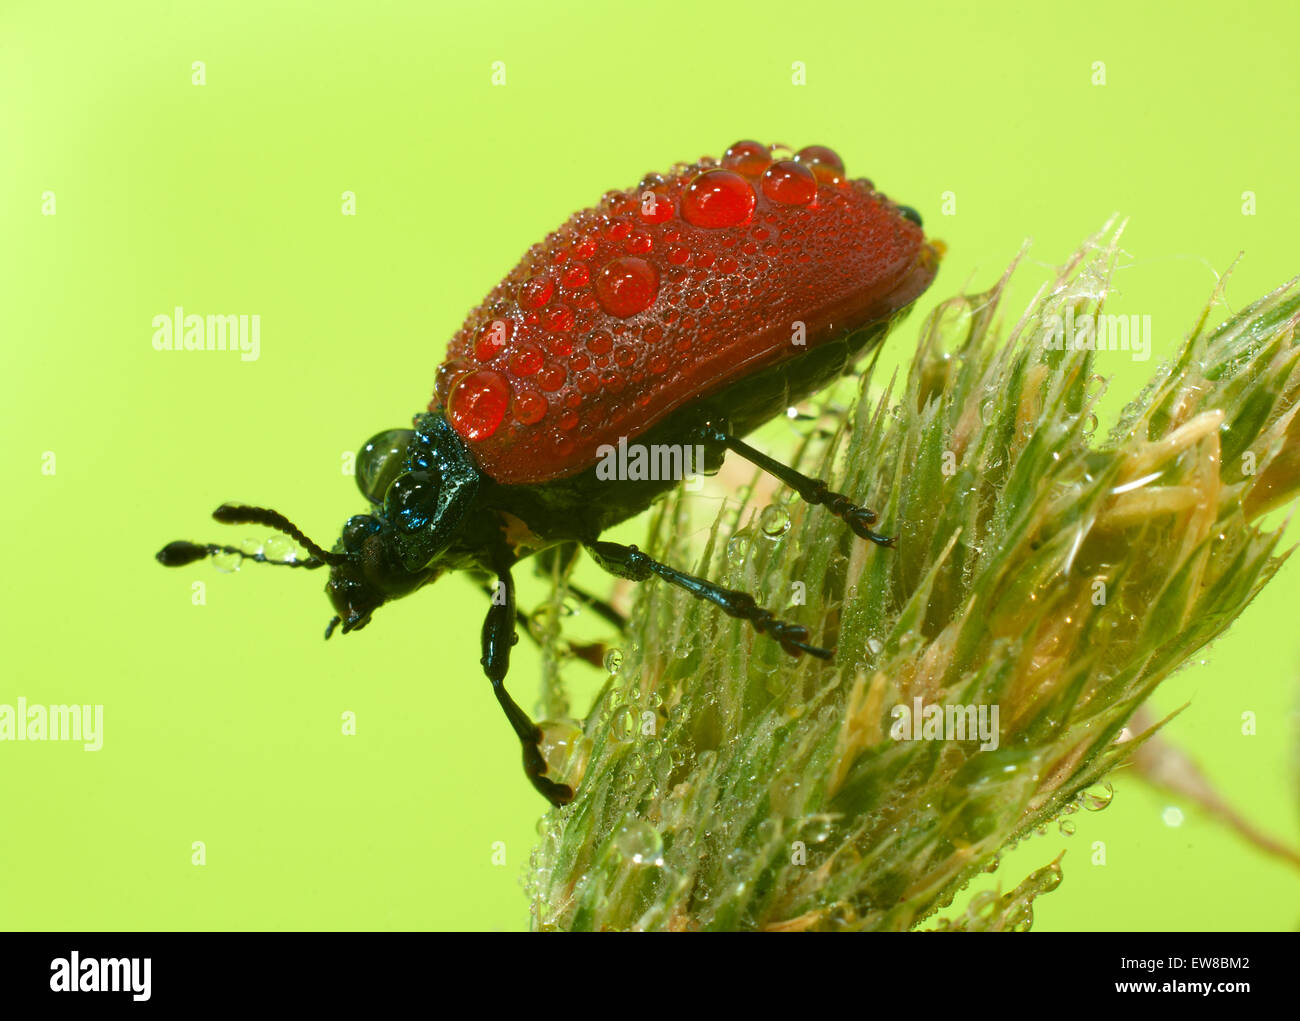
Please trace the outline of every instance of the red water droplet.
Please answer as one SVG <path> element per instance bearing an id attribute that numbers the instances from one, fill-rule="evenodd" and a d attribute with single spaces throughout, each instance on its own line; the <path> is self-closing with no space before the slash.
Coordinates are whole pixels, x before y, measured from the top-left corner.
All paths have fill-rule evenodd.
<path id="1" fill-rule="evenodd" d="M 580 371 L 586 369 L 590 363 L 590 357 L 582 352 L 570 358 L 569 364 L 570 368 L 576 371 Z"/>
<path id="2" fill-rule="evenodd" d="M 614 350 L 614 359 L 617 365 L 625 368 L 631 366 L 635 360 L 635 353 L 629 348 L 621 346 Z"/>
<path id="3" fill-rule="evenodd" d="M 666 371 L 670 364 L 667 355 L 663 353 L 657 353 L 651 357 L 648 363 L 648 367 L 649 371 L 656 374 L 660 374 Z"/>
<path id="4" fill-rule="evenodd" d="M 674 202 L 671 197 L 652 191 L 646 191 L 642 193 L 639 214 L 640 218 L 647 223 L 656 224 L 663 223 L 672 218 L 675 212 Z"/>
<path id="5" fill-rule="evenodd" d="M 538 373 L 537 380 L 539 386 L 543 391 L 552 392 L 559 390 L 564 384 L 567 378 L 567 372 L 563 366 L 556 364 L 549 364 Z"/>
<path id="6" fill-rule="evenodd" d="M 683 217 L 693 225 L 706 228 L 722 228 L 736 226 L 747 222 L 752 215 L 756 202 L 756 196 L 750 184 L 739 174 L 730 170 L 716 169 L 703 172 L 693 179 L 683 194 L 681 204 Z"/>
<path id="7" fill-rule="evenodd" d="M 509 385 L 501 374 L 490 369 L 480 369 L 461 377 L 452 387 L 448 401 L 448 419 L 458 433 L 468 440 L 475 441 L 490 438 L 500 426 L 510 402 Z"/>
<path id="8" fill-rule="evenodd" d="M 509 366 L 511 373 L 518 376 L 526 376 L 534 374 L 542 367 L 543 359 L 541 351 L 532 344 L 521 347 L 513 353 L 510 359 Z"/>
<path id="9" fill-rule="evenodd" d="M 752 140 L 742 140 L 732 145 L 726 152 L 722 161 L 723 167 L 750 176 L 759 176 L 771 162 L 771 156 L 767 146 Z"/>
<path id="10" fill-rule="evenodd" d="M 515 419 L 523 424 L 528 425 L 534 424 L 543 418 L 547 410 L 547 401 L 538 394 L 531 392 L 523 392 L 516 397 L 512 405 L 512 409 Z"/>
<path id="11" fill-rule="evenodd" d="M 568 411 L 562 415 L 558 422 L 559 428 L 566 430 L 571 430 L 578 424 L 578 415 L 572 411 Z"/>
<path id="12" fill-rule="evenodd" d="M 654 266 L 640 258 L 630 256 L 614 259 L 603 268 L 596 277 L 595 290 L 602 307 L 611 315 L 621 318 L 629 317 L 648 308 L 654 301 L 658 293 L 658 273 Z"/>
<path id="13" fill-rule="evenodd" d="M 599 331 L 591 335 L 587 338 L 586 345 L 589 351 L 596 355 L 600 355 L 607 354 L 612 348 L 612 339 L 609 334 L 603 331 Z"/>
<path id="14" fill-rule="evenodd" d="M 616 215 L 626 214 L 634 208 L 635 200 L 625 193 L 617 190 L 613 190 L 605 193 L 600 202 L 600 208 Z"/>
<path id="15" fill-rule="evenodd" d="M 588 394 L 594 393 L 599 387 L 599 378 L 594 372 L 586 371 L 579 373 L 576 381 L 578 389 L 583 393 Z"/>
<path id="16" fill-rule="evenodd" d="M 824 146 L 815 145 L 805 147 L 797 152 L 794 158 L 797 162 L 807 165 L 816 172 L 815 168 L 819 166 L 833 172 L 838 179 L 842 179 L 845 173 L 845 166 L 839 155 L 831 149 Z"/>
<path id="17" fill-rule="evenodd" d="M 688 249 L 680 245 L 674 245 L 667 250 L 666 256 L 669 262 L 678 265 L 685 265 L 690 259 L 690 253 Z"/>
<path id="18" fill-rule="evenodd" d="M 606 388 L 612 392 L 617 393 L 621 391 L 626 385 L 626 380 L 622 374 L 614 371 L 608 371 L 602 374 L 601 381 Z"/>
<path id="19" fill-rule="evenodd" d="M 478 328 L 474 345 L 474 353 L 477 360 L 481 362 L 489 361 L 502 351 L 512 335 L 514 325 L 507 319 L 497 319 L 486 323 Z"/>
<path id="20" fill-rule="evenodd" d="M 643 254 L 651 251 L 653 246 L 653 242 L 649 234 L 638 232 L 631 235 L 627 240 L 625 247 L 630 252 L 638 254 Z"/>
<path id="21" fill-rule="evenodd" d="M 589 237 L 584 237 L 575 242 L 573 248 L 574 254 L 577 258 L 584 259 L 589 259 L 596 253 L 597 247 L 597 242 L 595 238 Z"/>
<path id="22" fill-rule="evenodd" d="M 550 332 L 565 332 L 571 330 L 574 324 L 574 313 L 572 309 L 561 304 L 549 309 L 543 314 L 542 321 L 543 328 Z"/>
<path id="23" fill-rule="evenodd" d="M 553 280 L 547 275 L 540 275 L 530 278 L 521 285 L 519 293 L 519 304 L 526 309 L 537 310 L 546 306 L 554 295 L 555 285 Z"/>
<path id="24" fill-rule="evenodd" d="M 590 280 L 590 271 L 587 265 L 583 263 L 579 263 L 570 267 L 563 275 L 562 281 L 565 286 L 571 288 L 580 288 L 586 286 Z"/>
<path id="25" fill-rule="evenodd" d="M 788 205 L 806 205 L 816 198 L 817 182 L 811 170 L 807 166 L 793 161 L 787 160 L 775 163 L 765 172 L 761 180 L 761 185 L 764 195 L 771 200 Z"/>
<path id="26" fill-rule="evenodd" d="M 628 237 L 631 232 L 631 224 L 624 220 L 619 219 L 612 222 L 606 233 L 606 237 L 612 241 L 620 241 Z"/>
<path id="27" fill-rule="evenodd" d="M 643 333 L 643 340 L 647 343 L 651 344 L 658 343 L 663 337 L 663 328 L 657 324 L 652 323 L 646 327 Z"/>

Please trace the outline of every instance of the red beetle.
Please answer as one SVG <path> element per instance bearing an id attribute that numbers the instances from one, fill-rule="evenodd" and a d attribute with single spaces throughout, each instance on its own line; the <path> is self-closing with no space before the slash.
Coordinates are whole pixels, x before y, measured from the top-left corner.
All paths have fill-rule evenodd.
<path id="1" fill-rule="evenodd" d="M 566 555 L 580 545 L 608 572 L 640 582 L 656 575 L 748 622 L 792 654 L 831 655 L 810 642 L 807 626 L 780 620 L 747 595 L 676 570 L 633 547 L 599 539 L 605 529 L 642 511 L 692 471 L 714 472 L 730 449 L 845 520 L 856 534 L 884 546 L 893 541 L 872 531 L 875 513 L 759 452 L 738 438 L 830 383 L 878 341 L 932 280 L 939 260 L 914 210 L 891 202 L 866 180 L 847 178 L 842 161 L 832 150 L 815 145 L 793 153 L 743 140 L 723 156 L 649 175 L 633 190 L 608 192 L 597 207 L 579 212 L 529 253 L 468 317 L 450 344 L 428 411 L 415 416 L 413 429 L 383 431 L 366 444 L 358 460 L 356 479 L 370 510 L 350 518 L 330 552 L 311 541 L 283 516 L 265 508 L 224 505 L 213 514 L 220 522 L 265 525 L 290 535 L 311 554 L 308 560 L 252 560 L 306 568 L 331 567 L 326 590 L 336 612 L 325 634 L 365 627 L 380 604 L 413 592 L 450 569 L 498 580 L 482 633 L 482 665 L 523 747 L 525 771 L 536 788 L 557 806 L 572 799 L 572 788 L 547 778 L 538 728 L 507 694 L 503 685 L 517 622 L 511 567 L 543 549 Z M 243 554 L 235 547 L 177 541 L 156 556 L 166 566 L 186 565 L 213 553 Z M 705 464 L 692 466 L 692 452 L 703 450 Z"/>

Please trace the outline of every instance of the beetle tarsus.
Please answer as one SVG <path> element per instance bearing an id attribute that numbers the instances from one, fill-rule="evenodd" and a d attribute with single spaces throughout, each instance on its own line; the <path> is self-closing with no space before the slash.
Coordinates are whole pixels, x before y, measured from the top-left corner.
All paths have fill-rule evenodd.
<path id="1" fill-rule="evenodd" d="M 489 588 L 493 599 L 483 626 L 481 663 L 500 705 L 522 746 L 524 770 L 530 782 L 552 805 L 561 806 L 572 800 L 575 791 L 567 785 L 553 781 L 545 776 L 548 767 L 540 747 L 544 735 L 542 731 L 509 695 L 504 686 L 504 680 L 508 672 L 510 651 L 518 639 L 516 628 L 517 613 L 513 580 L 508 567 L 502 565 L 497 568 L 499 583 L 495 589 Z"/>
<path id="2" fill-rule="evenodd" d="M 738 438 L 713 425 L 702 427 L 701 434 L 707 442 L 725 447 L 773 476 L 796 492 L 807 504 L 824 506 L 830 513 L 844 521 L 855 534 L 882 547 L 896 548 L 896 537 L 889 537 L 876 532 L 869 527 L 878 519 L 875 512 L 856 503 L 846 496 L 830 490 L 824 481 L 811 478 L 750 446 Z"/>
<path id="3" fill-rule="evenodd" d="M 795 656 L 806 653 L 825 660 L 831 657 L 832 651 L 807 643 L 808 631 L 805 626 L 782 621 L 769 611 L 759 606 L 750 594 L 724 587 L 678 570 L 657 561 L 634 546 L 596 540 L 587 546 L 588 550 L 598 564 L 611 573 L 635 581 L 642 581 L 657 576 L 703 600 L 713 603 L 730 616 L 748 621 L 757 631 L 777 641 L 788 654 Z"/>

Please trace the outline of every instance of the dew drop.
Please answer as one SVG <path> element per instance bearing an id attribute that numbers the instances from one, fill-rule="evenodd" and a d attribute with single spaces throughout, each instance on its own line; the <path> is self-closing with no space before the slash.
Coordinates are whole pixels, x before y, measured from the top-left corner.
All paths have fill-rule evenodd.
<path id="1" fill-rule="evenodd" d="M 670 197 L 648 190 L 642 193 L 640 205 L 638 212 L 641 219 L 648 223 L 656 224 L 663 223 L 672 218 L 675 212 L 673 201 Z"/>
<path id="2" fill-rule="evenodd" d="M 612 259 L 598 274 L 595 283 L 597 297 L 605 311 L 618 318 L 627 318 L 648 308 L 657 297 L 659 284 L 658 273 L 654 266 L 643 259 L 633 256 Z"/>
<path id="3" fill-rule="evenodd" d="M 298 560 L 298 552 L 296 544 L 287 536 L 277 534 L 268 538 L 263 547 L 263 553 L 268 559 L 280 562 L 292 562 Z"/>
<path id="4" fill-rule="evenodd" d="M 729 147 L 722 160 L 722 166 L 748 176 L 759 176 L 773 160 L 767 146 L 754 140 L 742 140 Z"/>
<path id="5" fill-rule="evenodd" d="M 681 203 L 683 216 L 690 224 L 705 228 L 722 228 L 735 226 L 749 222 L 756 204 L 755 192 L 745 178 L 731 170 L 718 169 L 705 171 L 694 178 L 683 193 Z"/>
<path id="6" fill-rule="evenodd" d="M 635 820 L 622 828 L 614 842 L 615 849 L 632 864 L 645 866 L 662 867 L 664 863 L 662 838 L 658 830 L 643 820 Z"/>
<path id="7" fill-rule="evenodd" d="M 222 573 L 236 573 L 240 568 L 242 560 L 241 556 L 237 553 L 221 551 L 212 555 L 212 561 L 215 568 Z"/>
<path id="8" fill-rule="evenodd" d="M 519 293 L 519 303 L 523 308 L 535 311 L 545 307 L 550 301 L 554 294 L 555 286 L 554 282 L 549 275 L 544 274 L 530 278 L 521 285 Z"/>
<path id="9" fill-rule="evenodd" d="M 546 399 L 533 392 L 522 392 L 513 400 L 512 409 L 515 419 L 522 424 L 527 425 L 534 424 L 542 419 L 547 411 L 548 405 Z"/>
<path id="10" fill-rule="evenodd" d="M 559 390 L 567 380 L 567 371 L 564 366 L 554 363 L 544 367 L 537 375 L 537 385 L 546 392 L 554 392 Z"/>
<path id="11" fill-rule="evenodd" d="M 778 538 L 788 532 L 791 526 L 790 514 L 784 506 L 777 504 L 770 504 L 760 513 L 759 524 L 762 531 L 769 538 Z"/>
<path id="12" fill-rule="evenodd" d="M 1083 792 L 1080 797 L 1084 810 L 1095 812 L 1104 810 L 1111 804 L 1114 794 L 1113 784 L 1106 782 L 1098 789 L 1090 789 Z"/>
<path id="13" fill-rule="evenodd" d="M 541 739 L 538 747 L 547 765 L 548 776 L 576 788 L 580 783 L 586 767 L 590 746 L 580 726 L 573 720 L 540 720 L 538 726 L 541 732 Z"/>
<path id="14" fill-rule="evenodd" d="M 544 329 L 550 332 L 566 332 L 572 329 L 574 325 L 574 313 L 572 309 L 563 305 L 557 305 L 546 310 L 542 317 L 542 324 Z"/>
<path id="15" fill-rule="evenodd" d="M 448 398 L 448 418 L 454 429 L 463 437 L 472 441 L 487 439 L 495 433 L 504 418 L 510 399 L 509 387 L 501 374 L 489 369 L 480 369 L 463 376 L 453 386 Z"/>
<path id="16" fill-rule="evenodd" d="M 802 149 L 794 156 L 795 160 L 809 168 L 820 183 L 839 184 L 845 176 L 845 168 L 842 160 L 836 152 L 825 146 L 813 145 Z"/>
<path id="17" fill-rule="evenodd" d="M 544 604 L 536 608 L 528 617 L 528 629 L 531 636 L 539 642 L 544 641 L 554 629 L 556 617 L 552 605 Z"/>
<path id="18" fill-rule="evenodd" d="M 811 170 L 803 164 L 790 160 L 785 160 L 773 164 L 764 172 L 761 182 L 762 192 L 769 200 L 788 205 L 806 205 L 816 199 L 817 189 L 817 182 Z"/>
<path id="19" fill-rule="evenodd" d="M 607 650 L 604 659 L 604 666 L 607 672 L 611 675 L 617 675 L 621 670 L 624 658 L 623 650 L 616 648 L 611 648 Z"/>
<path id="20" fill-rule="evenodd" d="M 475 358 L 481 362 L 489 361 L 502 351 L 509 340 L 513 330 L 513 325 L 509 320 L 501 319 L 496 319 L 483 324 L 477 332 L 474 347 Z"/>
<path id="21" fill-rule="evenodd" d="M 562 276 L 562 281 L 565 286 L 571 288 L 580 288 L 586 286 L 590 281 L 590 271 L 586 263 L 578 263 L 569 267 Z"/>
<path id="22" fill-rule="evenodd" d="M 748 556 L 750 541 L 750 536 L 743 531 L 735 534 L 727 541 L 726 556 L 727 560 L 733 567 L 739 568 L 744 565 Z"/>
<path id="23" fill-rule="evenodd" d="M 543 364 L 543 357 L 541 351 L 534 345 L 528 344 L 520 347 L 512 355 L 509 361 L 509 371 L 516 376 L 525 376 L 532 375 L 539 371 Z"/>

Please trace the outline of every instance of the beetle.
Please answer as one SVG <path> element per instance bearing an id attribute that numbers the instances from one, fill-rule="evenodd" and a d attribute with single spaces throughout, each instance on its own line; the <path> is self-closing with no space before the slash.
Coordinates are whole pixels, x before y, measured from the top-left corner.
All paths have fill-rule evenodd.
<path id="1" fill-rule="evenodd" d="M 427 409 L 413 417 L 413 428 L 384 430 L 365 444 L 357 459 L 356 482 L 369 507 L 348 519 L 337 542 L 326 551 L 275 510 L 226 503 L 213 514 L 220 523 L 262 525 L 288 535 L 309 553 L 306 559 L 250 555 L 255 561 L 312 569 L 329 566 L 326 591 L 335 611 L 325 634 L 365 629 L 377 609 L 453 571 L 496 582 L 481 634 L 481 664 L 520 744 L 527 778 L 553 805 L 564 805 L 575 792 L 547 775 L 539 728 L 508 694 L 504 685 L 518 620 L 511 568 L 528 556 L 584 549 L 606 572 L 638 582 L 657 577 L 746 621 L 789 653 L 829 658 L 832 652 L 811 643 L 807 626 L 779 619 L 748 595 L 674 569 L 637 548 L 600 539 L 606 529 L 641 512 L 677 484 L 672 471 L 611 478 L 605 454 L 617 444 L 656 451 L 703 450 L 706 472 L 716 472 L 727 452 L 735 453 L 842 519 L 861 538 L 888 547 L 894 540 L 874 531 L 876 513 L 746 444 L 741 437 L 829 384 L 876 344 L 932 282 L 942 249 L 925 238 L 917 211 L 890 201 L 867 179 L 849 179 L 839 155 L 822 145 L 792 151 L 746 139 L 715 157 L 645 176 L 635 189 L 607 192 L 596 207 L 580 211 L 528 253 L 468 316 L 450 343 Z M 218 553 L 246 556 L 236 547 L 176 540 L 155 555 L 166 566 L 179 567 Z"/>

